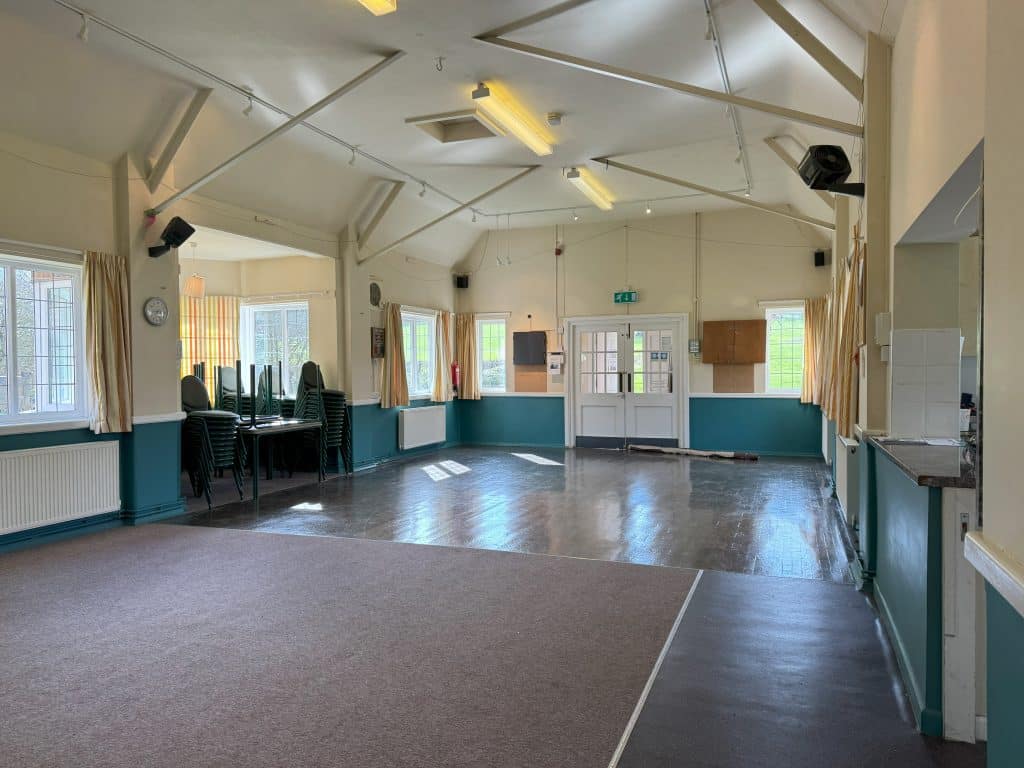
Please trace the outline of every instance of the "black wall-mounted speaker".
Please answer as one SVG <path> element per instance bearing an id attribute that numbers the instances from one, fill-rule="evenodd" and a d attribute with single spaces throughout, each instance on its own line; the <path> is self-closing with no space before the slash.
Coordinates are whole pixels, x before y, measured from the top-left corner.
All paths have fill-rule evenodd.
<path id="1" fill-rule="evenodd" d="M 815 145 L 809 147 L 798 167 L 799 174 L 809 188 L 819 190 L 828 190 L 831 186 L 845 182 L 853 170 L 842 147 L 834 145 Z"/>
<path id="2" fill-rule="evenodd" d="M 816 250 L 814 253 L 814 267 L 824 267 L 828 264 L 826 251 L 822 250 Z"/>
<path id="3" fill-rule="evenodd" d="M 179 217 L 175 216 L 170 221 L 161 234 L 162 245 L 153 246 L 148 249 L 149 257 L 158 257 L 168 252 L 173 248 L 178 248 L 188 240 L 195 231 L 193 227 Z"/>
<path id="4" fill-rule="evenodd" d="M 456 275 L 454 278 L 454 283 L 456 288 L 465 289 L 469 288 L 469 275 Z"/>

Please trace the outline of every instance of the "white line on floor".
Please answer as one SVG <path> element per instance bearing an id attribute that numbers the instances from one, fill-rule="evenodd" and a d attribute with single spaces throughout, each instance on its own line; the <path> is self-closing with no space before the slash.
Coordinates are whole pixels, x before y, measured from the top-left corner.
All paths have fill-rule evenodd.
<path id="1" fill-rule="evenodd" d="M 513 453 L 512 455 L 539 465 L 554 466 L 565 466 L 561 463 L 535 454 L 527 453 Z"/>
<path id="2" fill-rule="evenodd" d="M 696 590 L 704 571 L 699 570 L 683 603 L 662 649 L 655 663 L 645 686 L 626 726 L 609 764 L 609 768 L 617 768 L 618 764 L 663 663 L 666 657 L 690 602 Z"/>
<path id="3" fill-rule="evenodd" d="M 439 467 L 433 464 L 422 466 L 422 469 L 433 481 L 438 482 L 450 478 L 451 476 Z"/>
<path id="4" fill-rule="evenodd" d="M 457 462 L 449 460 L 439 462 L 441 467 L 442 467 L 453 475 L 460 475 L 471 471 L 470 468 Z"/>

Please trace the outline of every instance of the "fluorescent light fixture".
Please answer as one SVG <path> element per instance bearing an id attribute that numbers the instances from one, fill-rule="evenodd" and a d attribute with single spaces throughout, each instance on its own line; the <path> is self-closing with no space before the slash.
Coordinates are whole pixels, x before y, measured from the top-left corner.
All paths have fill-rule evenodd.
<path id="1" fill-rule="evenodd" d="M 601 210 L 611 210 L 613 206 L 613 200 L 609 191 L 585 168 L 579 169 L 574 167 L 567 173 L 566 178 Z"/>
<path id="2" fill-rule="evenodd" d="M 553 153 L 552 141 L 549 134 L 514 98 L 500 87 L 493 84 L 480 83 L 477 89 L 472 92 L 472 97 L 478 107 L 504 130 L 511 134 L 539 156 L 547 156 Z"/>
<path id="3" fill-rule="evenodd" d="M 359 0 L 360 3 L 375 16 L 385 15 L 397 11 L 397 0 Z"/>

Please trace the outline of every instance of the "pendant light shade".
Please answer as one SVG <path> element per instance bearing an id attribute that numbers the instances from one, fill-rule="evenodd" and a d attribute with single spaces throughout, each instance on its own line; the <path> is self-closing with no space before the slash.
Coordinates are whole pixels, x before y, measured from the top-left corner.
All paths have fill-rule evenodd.
<path id="1" fill-rule="evenodd" d="M 206 289 L 205 286 L 205 278 L 201 276 L 195 271 L 198 247 L 198 242 L 191 242 L 190 245 L 192 249 L 193 271 L 192 275 L 185 280 L 182 290 L 182 294 L 186 297 L 191 298 L 201 299 L 205 298 Z"/>

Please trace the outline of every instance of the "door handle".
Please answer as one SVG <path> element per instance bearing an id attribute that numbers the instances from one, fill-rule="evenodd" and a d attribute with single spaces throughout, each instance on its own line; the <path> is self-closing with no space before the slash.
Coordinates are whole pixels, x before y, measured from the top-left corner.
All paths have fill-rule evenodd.
<path id="1" fill-rule="evenodd" d="M 627 391 L 632 394 L 633 390 L 633 373 L 625 373 L 628 378 L 628 387 Z"/>

